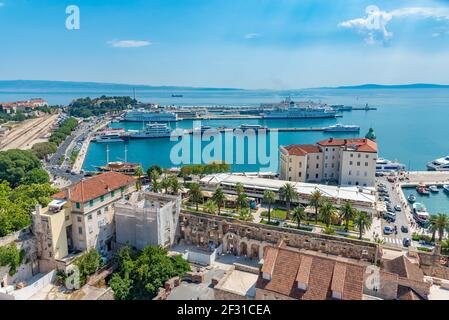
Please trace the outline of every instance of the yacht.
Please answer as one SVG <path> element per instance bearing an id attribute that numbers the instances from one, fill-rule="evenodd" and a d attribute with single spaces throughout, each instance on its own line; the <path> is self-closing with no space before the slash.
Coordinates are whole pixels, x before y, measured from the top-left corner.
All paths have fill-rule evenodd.
<path id="1" fill-rule="evenodd" d="M 353 107 L 352 106 L 340 105 L 331 105 L 331 109 L 332 108 L 336 111 L 352 111 L 353 109 Z"/>
<path id="2" fill-rule="evenodd" d="M 439 190 L 437 186 L 435 185 L 431 185 L 433 186 L 429 186 L 429 188 L 430 192 L 437 193 L 439 192 Z"/>
<path id="3" fill-rule="evenodd" d="M 430 191 L 429 190 L 425 185 L 421 185 L 416 188 L 416 189 L 419 194 L 424 195 L 430 195 Z"/>
<path id="4" fill-rule="evenodd" d="M 443 188 L 444 191 L 449 194 L 449 185 L 444 185 Z"/>
<path id="5" fill-rule="evenodd" d="M 269 129 L 265 126 L 259 125 L 245 124 L 243 124 L 239 126 L 238 129 L 244 130 L 248 130 L 248 129 L 256 131 L 261 130 L 265 130 Z"/>
<path id="6" fill-rule="evenodd" d="M 416 202 L 416 196 L 414 194 L 410 194 L 407 199 L 410 203 L 412 203 Z"/>
<path id="7" fill-rule="evenodd" d="M 97 132 L 94 136 L 93 141 L 100 143 L 119 142 L 120 142 L 124 141 L 124 137 L 125 131 L 123 128 L 119 128 L 115 129 L 108 129 Z"/>
<path id="8" fill-rule="evenodd" d="M 383 158 L 379 158 L 376 162 L 376 172 L 391 172 L 404 171 L 406 168 L 406 166 L 400 163 L 395 161 L 391 161 Z"/>
<path id="9" fill-rule="evenodd" d="M 430 216 L 425 206 L 421 203 L 415 203 L 412 205 L 413 211 L 413 216 L 416 222 L 420 224 L 421 226 L 426 227 L 430 224 L 429 220 Z"/>
<path id="10" fill-rule="evenodd" d="M 337 124 L 327 127 L 325 127 L 324 130 L 326 132 L 359 132 L 360 130 L 360 126 L 354 125 L 349 125 Z"/>
<path id="11" fill-rule="evenodd" d="M 428 170 L 435 171 L 449 171 L 449 156 L 445 156 L 447 157 L 440 158 L 428 163 L 427 162 L 427 166 Z"/>
<path id="12" fill-rule="evenodd" d="M 130 140 L 131 139 L 142 139 L 163 138 L 169 138 L 171 135 L 171 128 L 165 124 L 157 123 L 148 123 L 143 130 L 135 132 L 131 132 L 129 135 Z"/>
<path id="13" fill-rule="evenodd" d="M 175 113 L 168 112 L 159 110 L 157 111 L 151 111 L 147 110 L 140 108 L 142 109 L 135 109 L 131 110 L 124 114 L 123 120 L 129 122 L 174 122 L 178 121 L 177 116 Z"/>

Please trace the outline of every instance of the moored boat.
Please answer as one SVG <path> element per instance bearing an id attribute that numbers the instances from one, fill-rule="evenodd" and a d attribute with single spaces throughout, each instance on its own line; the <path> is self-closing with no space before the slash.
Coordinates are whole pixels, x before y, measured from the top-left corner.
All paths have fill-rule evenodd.
<path id="1" fill-rule="evenodd" d="M 324 130 L 326 132 L 359 132 L 360 130 L 360 126 L 354 125 L 349 125 L 337 124 L 327 127 L 325 127 Z"/>
<path id="2" fill-rule="evenodd" d="M 438 193 L 439 191 L 438 187 L 435 185 L 431 185 L 433 186 L 429 186 L 429 188 L 430 192 L 434 193 Z"/>
<path id="3" fill-rule="evenodd" d="M 429 189 L 425 186 L 419 185 L 421 186 L 416 187 L 418 188 L 416 189 L 419 194 L 424 195 L 430 195 L 430 193 Z"/>
<path id="4" fill-rule="evenodd" d="M 414 194 L 410 194 L 407 199 L 410 203 L 412 203 L 416 202 L 416 196 Z"/>
<path id="5" fill-rule="evenodd" d="M 443 188 L 444 191 L 449 194 L 449 185 L 444 185 Z"/>
<path id="6" fill-rule="evenodd" d="M 423 227 L 428 227 L 430 223 L 430 219 L 429 221 L 430 216 L 425 206 L 421 203 L 414 203 L 412 207 L 413 209 L 413 216 L 416 222 L 422 226 Z"/>

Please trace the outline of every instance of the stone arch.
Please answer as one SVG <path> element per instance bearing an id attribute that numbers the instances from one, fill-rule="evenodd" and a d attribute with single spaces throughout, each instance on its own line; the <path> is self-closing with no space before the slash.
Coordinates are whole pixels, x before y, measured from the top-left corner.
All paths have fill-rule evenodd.
<path id="1" fill-rule="evenodd" d="M 239 255 L 244 256 L 248 256 L 248 252 L 249 248 L 247 247 L 249 247 L 247 242 L 243 240 L 241 242 L 240 240 L 239 249 Z"/>
<path id="2" fill-rule="evenodd" d="M 235 254 L 237 253 L 239 249 L 240 237 L 233 233 L 228 232 L 223 238 L 223 252 L 227 253 L 231 253 Z"/>
<path id="3" fill-rule="evenodd" d="M 250 247 L 250 257 L 253 259 L 260 259 L 260 244 L 255 242 L 253 242 Z"/>

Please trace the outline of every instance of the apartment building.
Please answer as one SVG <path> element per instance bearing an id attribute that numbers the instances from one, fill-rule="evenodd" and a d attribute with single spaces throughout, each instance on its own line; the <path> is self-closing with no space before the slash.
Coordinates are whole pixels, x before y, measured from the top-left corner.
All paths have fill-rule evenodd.
<path id="1" fill-rule="evenodd" d="M 377 143 L 372 140 L 364 138 L 342 139 L 328 138 L 330 139 L 320 141 L 315 145 L 293 145 L 280 147 L 280 176 L 282 180 L 301 182 L 336 184 L 346 186 L 360 186 L 369 187 L 374 185 L 375 181 L 376 162 L 378 157 L 378 152 Z"/>
<path id="2" fill-rule="evenodd" d="M 105 254 L 113 249 L 115 233 L 114 203 L 126 197 L 135 191 L 135 178 L 114 172 L 107 172 L 91 178 L 83 180 L 52 196 L 53 200 L 48 207 L 43 209 L 37 208 L 33 215 L 33 226 L 41 246 L 40 259 L 57 260 L 64 258 L 71 252 L 82 252 L 94 248 Z"/>

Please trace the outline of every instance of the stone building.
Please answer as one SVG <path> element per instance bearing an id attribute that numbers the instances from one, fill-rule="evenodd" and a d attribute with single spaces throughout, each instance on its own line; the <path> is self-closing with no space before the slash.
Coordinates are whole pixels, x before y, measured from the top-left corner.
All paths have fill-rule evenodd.
<path id="1" fill-rule="evenodd" d="M 127 244 L 140 250 L 149 245 L 167 247 L 174 244 L 176 232 L 179 224 L 179 216 L 181 205 L 181 197 L 179 196 L 160 194 L 144 191 L 139 191 L 130 195 L 129 199 L 125 199 L 118 201 L 115 205 L 116 233 L 116 241 L 118 245 L 125 245 Z"/>

